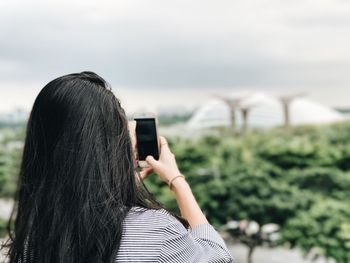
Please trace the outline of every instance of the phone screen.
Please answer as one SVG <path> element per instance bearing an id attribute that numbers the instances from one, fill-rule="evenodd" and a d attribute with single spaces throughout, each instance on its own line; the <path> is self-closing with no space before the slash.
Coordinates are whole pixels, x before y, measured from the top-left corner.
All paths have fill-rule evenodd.
<path id="1" fill-rule="evenodd" d="M 135 119 L 136 123 L 136 133 L 138 153 L 138 159 L 141 160 L 145 160 L 148 155 L 149 155 L 153 156 L 157 161 L 159 158 L 158 145 L 155 118 L 142 118 L 138 119 Z"/>

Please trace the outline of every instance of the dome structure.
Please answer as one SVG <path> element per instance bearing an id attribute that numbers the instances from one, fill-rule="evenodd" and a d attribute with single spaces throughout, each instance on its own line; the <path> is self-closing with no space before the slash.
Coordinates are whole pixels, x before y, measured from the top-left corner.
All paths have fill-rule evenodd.
<path id="1" fill-rule="evenodd" d="M 247 123 L 249 127 L 262 128 L 266 128 L 284 125 L 284 111 L 282 102 L 280 98 L 265 93 L 259 92 L 250 93 L 244 92 L 230 94 L 226 97 L 212 99 L 199 108 L 195 112 L 187 123 L 187 127 L 191 129 L 201 129 L 217 127 L 226 127 L 231 125 L 231 110 L 229 104 L 235 102 L 235 106 L 236 125 L 241 126 L 243 122 L 242 115 L 243 110 L 248 111 Z M 346 120 L 345 116 L 339 112 L 329 107 L 301 96 L 291 99 L 289 106 L 290 125 L 312 125 L 332 123 Z"/>

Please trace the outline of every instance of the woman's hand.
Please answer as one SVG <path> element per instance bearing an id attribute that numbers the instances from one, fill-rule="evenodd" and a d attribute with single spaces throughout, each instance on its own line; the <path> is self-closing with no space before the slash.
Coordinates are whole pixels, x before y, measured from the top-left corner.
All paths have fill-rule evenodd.
<path id="1" fill-rule="evenodd" d="M 170 180 L 176 176 L 181 175 L 177 165 L 176 160 L 174 155 L 169 148 L 168 144 L 165 138 L 161 136 L 159 137 L 160 141 L 160 154 L 159 159 L 158 161 L 153 158 L 153 156 L 147 156 L 146 160 L 148 164 L 152 167 L 154 172 L 158 174 L 161 178 L 164 181 L 168 183 Z"/>
<path id="2" fill-rule="evenodd" d="M 191 227 L 192 228 L 200 224 L 204 224 L 208 223 L 207 219 L 201 210 L 193 194 L 189 185 L 183 177 L 177 177 L 181 174 L 178 168 L 175 158 L 174 154 L 170 150 L 166 140 L 164 137 L 160 137 L 160 156 L 158 161 L 151 156 L 147 156 L 146 160 L 151 166 L 156 173 L 167 183 L 173 179 L 178 178 L 180 179 L 173 180 L 172 185 L 173 186 L 171 190 L 175 193 L 175 197 L 179 206 L 181 213 L 182 217 L 188 220 Z"/>
<path id="3" fill-rule="evenodd" d="M 147 167 L 145 168 L 141 168 L 143 169 L 139 172 L 139 176 L 141 180 L 144 180 L 147 176 L 153 172 L 153 168 L 151 167 Z"/>

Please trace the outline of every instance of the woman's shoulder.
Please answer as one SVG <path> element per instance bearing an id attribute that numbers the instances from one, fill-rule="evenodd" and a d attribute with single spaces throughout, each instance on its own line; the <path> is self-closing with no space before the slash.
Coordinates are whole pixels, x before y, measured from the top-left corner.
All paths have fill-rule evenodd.
<path id="1" fill-rule="evenodd" d="M 121 245 L 120 255 L 128 255 L 129 261 L 135 262 L 138 260 L 131 260 L 133 255 L 139 255 L 139 249 L 142 248 L 142 260 L 146 261 L 145 255 L 150 255 L 146 262 L 233 262 L 230 254 L 223 240 L 210 224 L 200 224 L 189 230 L 184 227 L 181 222 L 165 209 L 150 209 L 139 207 L 133 207 L 129 212 L 125 221 L 125 229 Z"/>
<path id="2" fill-rule="evenodd" d="M 163 225 L 166 225 L 178 222 L 180 223 L 171 213 L 166 210 L 162 208 L 158 209 L 151 209 L 137 206 L 133 206 L 130 210 L 126 218 L 126 221 L 137 221 L 139 224 L 141 221 L 145 221 L 148 225 L 149 223 L 158 224 L 159 226 Z"/>
<path id="3" fill-rule="evenodd" d="M 166 235 L 167 230 L 172 223 L 175 222 L 176 218 L 172 216 L 169 212 L 164 209 L 149 209 L 141 207 L 132 207 L 129 211 L 123 223 L 123 232 L 117 262 L 156 262 L 164 243 L 166 242 L 167 234 Z"/>
<path id="4" fill-rule="evenodd" d="M 188 229 L 174 216 L 170 212 L 163 208 L 157 209 L 150 209 L 136 206 L 138 207 L 132 207 L 126 217 L 124 221 L 124 226 L 128 229 L 139 229 L 140 233 L 145 231 L 148 232 L 156 232 L 160 235 L 168 235 L 168 232 L 180 233 L 182 234 L 188 232 Z"/>
<path id="5" fill-rule="evenodd" d="M 177 233 L 186 233 L 187 229 L 183 226 L 181 222 L 172 215 L 165 209 L 151 209 L 140 207 L 132 207 L 128 213 L 123 223 L 124 227 L 124 234 L 126 239 L 132 238 L 137 240 L 137 237 L 143 237 L 139 240 L 143 240 L 147 239 L 159 242 L 161 243 L 169 234 L 168 232 L 175 228 Z"/>

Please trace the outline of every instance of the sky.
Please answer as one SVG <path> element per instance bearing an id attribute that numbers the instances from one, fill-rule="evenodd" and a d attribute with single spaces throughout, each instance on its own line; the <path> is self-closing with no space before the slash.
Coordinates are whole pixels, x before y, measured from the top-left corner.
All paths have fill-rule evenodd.
<path id="1" fill-rule="evenodd" d="M 346 0 L 184 0 L 169 1 L 165 0 L 49 0 L 42 1 L 2 0 L 0 4 L 0 112 L 19 107 L 30 108 L 37 94 L 46 83 L 60 75 L 87 70 L 94 71 L 111 83 L 114 91 L 128 111 L 169 107 L 189 107 L 202 104 L 215 94 L 225 94 L 232 91 L 255 90 L 281 94 L 303 92 L 310 98 L 331 106 L 350 108 L 350 1 Z"/>

